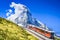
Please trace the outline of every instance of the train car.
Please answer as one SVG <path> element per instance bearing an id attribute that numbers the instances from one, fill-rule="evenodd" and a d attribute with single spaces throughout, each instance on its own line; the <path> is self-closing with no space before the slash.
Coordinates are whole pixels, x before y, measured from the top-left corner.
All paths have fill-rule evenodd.
<path id="1" fill-rule="evenodd" d="M 31 25 L 29 25 L 28 28 L 29 29 L 34 31 L 42 35 L 51 39 L 54 39 L 54 32 L 45 30 L 41 28 L 36 27 Z"/>

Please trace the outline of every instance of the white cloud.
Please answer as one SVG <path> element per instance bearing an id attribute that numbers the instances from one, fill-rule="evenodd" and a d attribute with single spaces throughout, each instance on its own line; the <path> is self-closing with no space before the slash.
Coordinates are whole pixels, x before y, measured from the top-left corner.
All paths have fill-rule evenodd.
<path id="1" fill-rule="evenodd" d="M 24 11 L 27 11 L 26 6 L 22 4 L 17 4 L 13 2 L 12 2 L 10 6 L 12 8 L 14 8 L 14 11 L 12 11 L 10 8 L 6 14 L 7 17 L 8 15 L 7 19 L 9 20 L 12 20 L 14 22 L 17 17 L 21 15 Z M 13 12 L 14 12 L 13 16 L 12 13 Z M 10 16 L 9 17 L 9 15 L 10 15 Z"/>
<path id="2" fill-rule="evenodd" d="M 8 15 L 12 14 L 12 10 L 11 9 L 7 10 L 8 12 L 6 14 L 6 16 L 10 16 Z"/>
<path id="3" fill-rule="evenodd" d="M 12 13 L 12 11 L 13 10 L 9 9 L 9 12 Z"/>
<path id="4" fill-rule="evenodd" d="M 8 12 L 7 11 L 6 16 L 9 16 L 10 13 Z"/>

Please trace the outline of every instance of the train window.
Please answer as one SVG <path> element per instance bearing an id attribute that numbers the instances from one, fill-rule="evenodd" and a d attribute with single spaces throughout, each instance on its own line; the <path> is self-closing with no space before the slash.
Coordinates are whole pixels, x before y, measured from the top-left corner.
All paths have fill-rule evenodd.
<path id="1" fill-rule="evenodd" d="M 46 30 L 45 33 L 48 33 Z"/>

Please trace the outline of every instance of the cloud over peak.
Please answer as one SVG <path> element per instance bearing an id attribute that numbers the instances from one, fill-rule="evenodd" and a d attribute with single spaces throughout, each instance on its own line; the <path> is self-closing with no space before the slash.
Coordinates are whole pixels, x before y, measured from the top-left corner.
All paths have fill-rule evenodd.
<path id="1" fill-rule="evenodd" d="M 13 20 L 13 21 L 24 12 L 26 13 L 27 9 L 28 10 L 26 6 L 22 4 L 17 4 L 14 2 L 12 2 L 10 6 L 12 8 L 14 8 L 14 11 L 12 11 L 10 8 L 6 14 L 7 17 L 8 15 L 7 19 Z M 12 12 L 15 12 L 13 14 L 12 16 Z"/>

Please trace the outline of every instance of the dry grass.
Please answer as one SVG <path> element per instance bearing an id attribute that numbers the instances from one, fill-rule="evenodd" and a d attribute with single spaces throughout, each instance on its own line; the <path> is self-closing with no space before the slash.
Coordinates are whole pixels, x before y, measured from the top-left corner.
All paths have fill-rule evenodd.
<path id="1" fill-rule="evenodd" d="M 0 40 L 39 40 L 33 36 L 25 31 L 26 30 L 21 27 L 15 24 L 14 23 L 7 20 L 3 18 L 0 18 Z"/>

